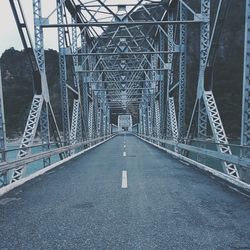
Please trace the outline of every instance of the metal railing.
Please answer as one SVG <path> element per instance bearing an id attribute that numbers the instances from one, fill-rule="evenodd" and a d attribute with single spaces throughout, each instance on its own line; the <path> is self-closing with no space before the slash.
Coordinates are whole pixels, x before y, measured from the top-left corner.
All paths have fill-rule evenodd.
<path id="1" fill-rule="evenodd" d="M 177 157 L 182 159 L 184 157 L 185 159 L 189 158 L 192 160 L 194 160 L 187 155 L 191 153 L 204 156 L 207 158 L 209 158 L 220 161 L 225 161 L 234 164 L 238 166 L 239 170 L 243 171 L 247 171 L 250 177 L 250 159 L 244 156 L 240 155 L 233 155 L 225 154 L 215 150 L 199 147 L 182 143 L 177 142 L 177 143 L 170 139 L 162 139 L 150 136 L 148 136 L 140 134 L 136 134 L 139 138 L 143 139 L 158 147 L 166 149 L 166 151 Z M 249 177 L 243 176 L 241 176 L 241 181 L 248 183 L 250 183 L 250 181 Z M 247 150 L 243 146 L 237 145 L 239 150 L 240 149 L 244 149 Z M 175 152 L 174 148 L 177 148 L 177 152 Z M 221 172 L 223 172 L 221 167 Z M 204 143 L 208 144 L 208 142 Z M 185 154 L 181 153 L 185 152 Z M 235 144 L 232 145 L 236 146 Z"/>
<path id="2" fill-rule="evenodd" d="M 65 152 L 68 152 L 74 149 L 79 149 L 79 153 L 81 151 L 97 144 L 100 142 L 107 140 L 115 136 L 114 134 L 110 135 L 109 135 L 89 140 L 72 145 L 66 146 L 60 148 L 52 149 L 53 150 L 33 154 L 22 159 L 12 160 L 14 161 L 8 161 L 0 163 L 0 174 L 2 174 L 7 172 L 18 167 L 32 163 L 39 160 L 61 154 Z"/>

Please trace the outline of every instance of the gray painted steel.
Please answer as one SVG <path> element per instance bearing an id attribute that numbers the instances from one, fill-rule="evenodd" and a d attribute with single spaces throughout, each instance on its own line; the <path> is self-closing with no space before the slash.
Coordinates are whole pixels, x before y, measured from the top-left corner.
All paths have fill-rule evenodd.
<path id="1" fill-rule="evenodd" d="M 211 83 L 205 86 L 205 76 L 216 56 L 216 49 L 214 45 L 218 43 L 223 26 L 221 20 L 225 17 L 230 3 L 222 0 L 215 3 L 209 0 L 201 0 L 196 9 L 188 5 L 188 1 L 164 1 L 158 0 L 151 2 L 144 0 L 125 5 L 113 5 L 103 1 L 94 1 L 56 0 L 57 7 L 47 19 L 42 16 L 43 2 L 39 0 L 33 0 L 35 43 L 34 54 L 40 77 L 40 88 L 35 93 L 21 143 L 18 158 L 24 158 L 23 164 L 30 153 L 30 148 L 37 133 L 37 127 L 40 120 L 41 132 L 40 136 L 47 156 L 50 152 L 50 141 L 55 141 L 60 150 L 62 146 L 83 143 L 87 140 L 110 134 L 113 122 L 120 115 L 128 114 L 132 116 L 133 123 L 138 123 L 138 132 L 144 136 L 156 137 L 164 141 L 158 141 L 160 146 L 164 146 L 165 139 L 175 142 L 174 151 L 178 152 L 178 146 L 182 145 L 180 153 L 186 156 L 190 147 L 190 139 L 197 137 L 204 141 L 208 139 L 210 128 L 212 138 L 217 144 L 217 151 L 213 152 L 205 149 L 201 143 L 197 160 L 204 163 L 204 155 L 208 154 L 212 157 L 222 160 L 223 170 L 226 174 L 240 180 L 245 178 L 238 171 L 238 165 L 248 162 L 249 154 L 247 147 L 242 147 L 242 158 L 233 155 L 227 137 L 211 88 Z M 62 133 L 60 134 L 50 101 L 46 75 L 44 45 L 46 39 L 44 29 L 56 27 L 58 32 L 62 121 Z M 187 49 L 187 37 L 190 24 L 199 25 L 199 47 L 197 71 L 197 92 L 194 96 L 194 106 L 191 119 L 186 122 L 186 91 L 188 87 L 186 67 Z M 249 19 L 250 13 L 249 0 L 246 0 L 245 43 L 243 94 L 241 141 L 242 146 L 248 145 L 249 129 L 249 55 Z M 22 7 L 18 0 L 10 0 L 14 17 L 25 48 L 33 47 L 29 37 L 23 36 L 23 29 L 29 34 L 24 18 L 18 17 L 14 2 L 18 4 L 22 17 Z M 18 169 L 13 170 L 11 183 L 20 179 L 25 169 L 25 164 Z M 60 155 L 61 159 L 75 153 L 74 149 Z M 57 24 L 49 24 L 49 20 L 54 14 L 57 18 Z M 136 11 L 142 12 L 144 20 L 136 17 Z M 44 166 L 51 164 L 49 158 L 44 158 Z M 66 55 L 68 60 L 73 60 L 72 68 L 67 67 L 71 64 L 66 62 Z M 151 9 L 158 7 L 156 15 Z M 103 12 L 107 14 L 106 18 L 101 18 Z M 73 96 L 69 95 L 69 90 Z"/>

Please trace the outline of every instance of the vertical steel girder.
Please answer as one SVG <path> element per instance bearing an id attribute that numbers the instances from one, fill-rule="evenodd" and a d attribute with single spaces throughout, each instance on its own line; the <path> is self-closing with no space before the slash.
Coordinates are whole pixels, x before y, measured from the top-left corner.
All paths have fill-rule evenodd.
<path id="1" fill-rule="evenodd" d="M 92 139 L 93 137 L 93 107 L 94 109 L 93 104 L 93 103 L 91 100 L 89 103 L 88 121 L 88 125 L 89 139 Z"/>
<path id="2" fill-rule="evenodd" d="M 166 137 L 169 139 L 171 139 L 173 136 L 172 131 L 171 118 L 169 110 L 170 110 L 169 104 L 169 100 L 168 99 L 168 103 L 167 105 L 168 109 L 167 114 L 167 133 Z"/>
<path id="3" fill-rule="evenodd" d="M 40 125 L 41 137 L 43 146 L 43 150 L 47 151 L 48 150 L 50 149 L 50 138 L 49 121 L 49 116 L 48 103 L 46 102 L 44 102 L 42 106 L 42 108 L 40 118 Z M 43 159 L 44 167 L 50 165 L 50 158 L 45 158 Z"/>
<path id="4" fill-rule="evenodd" d="M 150 135 L 155 136 L 155 98 L 153 92 L 150 96 L 150 100 L 149 113 L 149 117 L 150 121 L 149 119 L 150 128 L 149 128 L 150 130 L 149 131 Z"/>
<path id="5" fill-rule="evenodd" d="M 93 134 L 94 138 L 96 138 L 98 133 L 98 100 L 96 95 L 94 93 L 93 98 Z"/>
<path id="6" fill-rule="evenodd" d="M 173 74 L 172 70 L 173 64 L 173 53 L 168 53 L 167 59 L 168 67 L 168 79 L 167 77 L 168 83 L 167 82 L 168 91 L 173 82 Z M 172 24 L 168 24 L 167 28 L 168 40 L 168 51 L 172 52 L 174 49 L 174 25 Z M 168 20 L 171 21 L 174 19 L 173 11 L 171 9 L 168 14 Z"/>
<path id="7" fill-rule="evenodd" d="M 142 111 L 142 107 L 140 103 L 139 110 L 139 126 L 140 134 L 143 134 L 143 122 Z"/>
<path id="8" fill-rule="evenodd" d="M 87 73 L 83 73 L 82 76 L 82 100 L 83 114 L 82 118 L 83 120 L 84 134 L 84 138 L 87 138 L 88 136 L 88 78 Z M 87 33 L 83 32 L 81 34 L 81 52 L 83 53 L 87 53 L 88 50 L 86 38 L 86 34 Z M 83 63 L 84 62 L 82 66 L 83 68 L 83 70 L 87 70 L 87 62 L 86 57 L 83 56 L 82 59 Z"/>
<path id="9" fill-rule="evenodd" d="M 102 135 L 105 136 L 106 136 L 107 132 L 107 109 L 105 104 L 104 103 L 103 114 L 103 120 Z"/>
<path id="10" fill-rule="evenodd" d="M 98 101 L 97 92 L 92 91 L 92 103 L 93 107 L 92 112 L 92 136 L 94 139 L 97 135 L 98 131 Z M 95 72 L 91 72 L 90 76 L 91 80 L 94 84 L 92 84 L 92 90 L 94 90 L 97 88 L 97 84 L 93 82 L 98 81 L 98 73 L 94 71 Z M 94 70 L 97 60 L 96 56 L 92 56 L 90 62 L 89 61 L 89 66 L 91 70 Z"/>
<path id="11" fill-rule="evenodd" d="M 153 129 L 152 114 L 152 104 L 151 99 L 149 104 L 151 105 L 148 105 L 147 109 L 148 113 L 147 111 L 148 122 L 147 120 L 148 126 L 148 133 L 149 135 L 153 135 Z"/>
<path id="12" fill-rule="evenodd" d="M 244 58 L 243 79 L 243 83 L 242 112 L 241 133 L 241 145 L 244 146 L 250 146 L 250 0 L 246 0 L 245 13 L 245 32 L 244 53 Z"/>
<path id="13" fill-rule="evenodd" d="M 144 125 L 143 116 L 142 104 L 140 104 L 139 111 L 139 128 L 140 134 L 143 134 L 144 136 L 144 130 L 143 123 Z"/>
<path id="14" fill-rule="evenodd" d="M 141 134 L 142 134 L 141 127 L 141 113 L 140 108 L 139 106 L 138 115 L 138 122 L 139 120 L 138 125 L 138 133 Z"/>
<path id="15" fill-rule="evenodd" d="M 3 96 L 2 83 L 1 66 L 0 69 L 0 151 L 1 149 L 0 158 L 0 162 L 6 161 L 6 156 L 4 151 L 6 150 L 6 135 L 5 124 L 4 107 Z"/>
<path id="16" fill-rule="evenodd" d="M 41 84 L 42 94 L 44 98 L 45 102 L 49 102 L 49 97 L 47 79 L 45 69 L 45 64 L 44 45 L 44 41 L 43 30 L 41 26 L 42 24 L 46 22 L 46 19 L 42 18 L 41 5 L 41 0 L 33 0 L 33 9 L 34 23 L 35 43 L 35 55 L 40 73 L 41 75 Z"/>
<path id="17" fill-rule="evenodd" d="M 62 123 L 63 131 L 63 135 L 64 143 L 65 145 L 69 144 L 70 140 L 70 130 L 69 113 L 68 96 L 67 83 L 66 62 L 66 58 L 65 37 L 65 30 L 63 27 L 59 27 L 58 30 L 58 36 L 59 58 L 59 73 L 60 79 L 61 103 Z M 58 24 L 63 24 L 64 22 L 64 14 L 63 5 L 61 0 L 57 0 L 57 20 Z"/>
<path id="18" fill-rule="evenodd" d="M 106 103 L 106 96 L 104 93 L 104 97 L 105 99 L 103 103 L 103 125 L 102 132 L 103 136 L 106 136 L 108 134 L 109 122 L 108 123 L 109 117 L 109 109 Z"/>
<path id="19" fill-rule="evenodd" d="M 3 98 L 2 83 L 1 68 L 1 64 L 0 67 L 0 151 L 1 149 L 0 158 L 0 162 L 2 162 L 6 161 L 6 151 L 5 153 L 6 147 L 6 135 L 5 124 L 4 107 Z M 6 173 L 0 174 L 0 187 L 7 184 L 7 171 Z"/>
<path id="20" fill-rule="evenodd" d="M 160 115 L 159 102 L 160 101 L 156 100 L 155 105 L 155 119 L 156 125 L 155 123 L 156 127 L 156 135 L 158 139 L 160 136 Z"/>
<path id="21" fill-rule="evenodd" d="M 107 107 L 107 125 L 106 132 L 107 130 L 107 135 L 111 134 L 111 129 L 109 128 L 111 128 L 110 113 L 110 109 L 111 108 Z"/>
<path id="22" fill-rule="evenodd" d="M 159 82 L 159 92 L 160 118 L 160 127 L 161 135 L 164 135 L 165 133 L 165 82 L 164 71 L 160 71 L 159 74 L 160 77 Z M 159 38 L 159 51 L 164 51 L 165 47 L 165 37 L 162 31 L 160 29 Z M 160 60 L 160 68 L 164 68 L 164 64 L 165 63 L 161 62 L 164 61 L 164 54 L 160 53 L 159 55 L 162 60 L 162 61 Z"/>
<path id="23" fill-rule="evenodd" d="M 142 110 L 141 108 L 142 112 L 142 126 L 143 134 L 146 135 L 146 122 L 145 111 L 145 107 L 143 102 L 142 106 Z"/>
<path id="24" fill-rule="evenodd" d="M 78 68 L 79 63 L 78 58 L 77 38 L 77 28 L 78 27 L 74 26 L 72 28 L 72 51 L 73 57 L 72 55 L 73 63 L 74 69 L 73 67 L 74 73 L 74 85 L 77 91 L 79 92 L 79 71 L 77 70 Z M 74 24 L 76 22 L 74 18 L 72 18 L 72 23 Z"/>
<path id="25" fill-rule="evenodd" d="M 155 107 L 155 92 L 157 92 L 157 75 L 155 70 L 157 67 L 157 59 L 156 54 L 152 54 L 150 60 L 151 61 L 152 69 L 150 77 L 151 81 L 151 87 L 153 90 L 151 92 L 151 96 L 150 105 L 152 117 L 152 128 L 153 136 L 157 136 L 156 128 L 156 124 Z"/>
<path id="26" fill-rule="evenodd" d="M 201 138 L 206 138 L 207 134 L 207 116 L 208 116 L 204 102 L 203 98 L 202 100 L 201 98 L 199 101 L 198 111 L 199 109 L 198 114 L 198 137 Z"/>
<path id="27" fill-rule="evenodd" d="M 171 117 L 169 113 L 170 108 L 168 107 L 169 103 L 169 90 L 170 88 L 173 84 L 173 60 L 173 53 L 168 53 L 167 60 L 167 65 L 168 69 L 167 74 L 167 86 L 166 109 L 166 116 L 167 120 L 166 121 L 167 125 L 166 130 L 166 135 L 167 137 L 171 137 L 172 136 L 171 121 L 170 119 Z M 167 28 L 168 40 L 168 51 L 173 51 L 174 47 L 174 25 L 172 24 L 168 24 Z M 174 19 L 174 15 L 173 10 L 169 10 L 168 15 L 168 20 L 171 21 Z"/>
<path id="28" fill-rule="evenodd" d="M 41 77 L 41 85 L 42 93 L 45 103 L 42 108 L 40 119 L 41 137 L 43 144 L 43 150 L 47 150 L 50 148 L 49 143 L 50 145 L 50 141 L 49 118 L 49 112 L 48 108 L 49 98 L 48 86 L 47 81 L 45 65 L 44 44 L 43 30 L 41 26 L 42 22 L 46 22 L 46 20 L 42 18 L 41 4 L 41 0 L 33 0 L 33 8 L 34 22 L 35 44 L 35 54 L 37 61 Z M 50 162 L 50 158 L 46 158 L 48 159 L 44 159 L 44 166 L 46 166 L 51 163 Z"/>
<path id="29" fill-rule="evenodd" d="M 100 103 L 100 120 L 98 124 L 99 124 L 99 132 L 100 136 L 103 136 L 105 133 L 105 121 L 106 123 L 105 118 L 106 113 L 105 106 L 105 97 L 104 93 L 105 95 L 104 91 L 101 92 Z"/>
<path id="30" fill-rule="evenodd" d="M 78 56 L 77 39 L 78 35 L 77 34 L 77 29 L 76 27 L 72 27 L 72 56 L 73 62 L 74 86 L 77 92 L 78 92 L 78 96 L 77 99 L 74 99 L 72 116 L 71 127 L 70 140 L 71 144 L 75 144 L 77 141 L 81 141 L 82 130 L 81 113 L 82 115 L 81 108 L 80 85 L 80 80 L 78 68 L 79 66 Z M 75 18 L 72 18 L 72 23 L 76 22 Z"/>
<path id="31" fill-rule="evenodd" d="M 185 24 L 180 24 L 180 52 L 179 73 L 179 101 L 178 122 L 178 130 L 179 138 L 183 138 L 185 135 L 185 120 L 186 100 L 186 62 L 187 64 L 186 57 L 186 53 L 187 33 L 187 25 Z M 180 2 L 180 20 L 186 20 L 187 16 L 187 12 L 186 7 L 182 4 L 184 3 Z"/>
<path id="32" fill-rule="evenodd" d="M 101 118 L 102 114 L 102 110 L 101 106 L 98 105 L 97 108 L 97 137 L 100 137 L 101 135 L 102 120 Z"/>
<path id="33" fill-rule="evenodd" d="M 143 130 L 142 128 L 143 132 L 143 135 L 146 135 L 146 121 L 145 112 L 145 108 L 143 104 L 142 107 L 142 126 Z"/>
<path id="34" fill-rule="evenodd" d="M 145 135 L 148 135 L 149 134 L 149 130 L 148 115 L 148 104 L 146 103 L 144 103 L 144 116 L 145 130 Z"/>
<path id="35" fill-rule="evenodd" d="M 204 90 L 204 75 L 209 51 L 210 35 L 210 0 L 201 0 L 201 19 L 202 17 L 203 21 L 205 22 L 201 23 L 200 38 L 200 67 L 199 78 L 197 96 L 199 100 L 198 115 L 198 137 L 202 138 L 206 137 L 207 131 L 207 116 L 205 106 L 203 102 L 204 102 L 202 97 Z"/>
<path id="36" fill-rule="evenodd" d="M 203 89 L 204 91 L 204 76 L 206 65 L 207 59 L 209 54 L 210 34 L 210 0 L 201 0 L 201 17 L 203 20 L 202 24 L 201 22 L 200 35 L 200 70 L 199 83 L 200 97 L 202 97 Z"/>

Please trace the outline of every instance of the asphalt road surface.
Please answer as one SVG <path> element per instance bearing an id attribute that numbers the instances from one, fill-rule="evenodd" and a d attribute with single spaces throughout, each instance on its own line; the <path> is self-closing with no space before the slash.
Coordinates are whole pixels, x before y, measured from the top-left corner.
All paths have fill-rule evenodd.
<path id="1" fill-rule="evenodd" d="M 0 249 L 23 249 L 28 250 L 49 249 L 130 249 L 200 249 L 250 249 L 250 198 L 234 191 L 222 183 L 192 166 L 188 166 L 171 157 L 166 153 L 146 143 L 131 135 L 120 135 L 79 157 L 43 175 L 0 197 Z"/>

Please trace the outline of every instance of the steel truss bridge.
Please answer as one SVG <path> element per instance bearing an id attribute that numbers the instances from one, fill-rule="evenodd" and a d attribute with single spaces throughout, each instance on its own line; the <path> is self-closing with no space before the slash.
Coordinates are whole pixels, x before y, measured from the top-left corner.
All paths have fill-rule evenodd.
<path id="1" fill-rule="evenodd" d="M 1 172 L 3 185 L 20 180 L 27 167 L 27 158 L 29 163 L 38 159 L 43 159 L 44 167 L 48 166 L 52 155 L 59 154 L 61 160 L 73 155 L 83 149 L 112 135 L 111 116 L 126 113 L 132 114 L 137 123 L 134 128 L 139 137 L 169 150 L 178 157 L 189 157 L 190 152 L 197 154 L 197 163 L 205 163 L 205 157 L 213 157 L 221 162 L 223 172 L 234 180 L 245 181 L 245 174 L 250 162 L 248 153 L 250 141 L 249 72 L 249 49 L 248 16 L 249 2 L 246 0 L 246 20 L 244 70 L 243 84 L 241 142 L 239 146 L 241 156 L 233 156 L 212 90 L 212 69 L 214 64 L 218 42 L 220 38 L 230 1 L 219 1 L 214 8 L 217 13 L 211 13 L 211 4 L 209 0 L 202 0 L 198 8 L 187 1 L 137 1 L 126 4 L 114 4 L 103 1 L 56 1 L 56 9 L 47 17 L 42 16 L 42 1 L 33 1 L 33 8 L 35 39 L 33 43 L 25 18 L 21 2 L 17 0 L 9 0 L 10 4 L 24 48 L 27 49 L 34 76 L 34 95 L 16 161 L 6 162 L 4 110 L 1 110 L 1 157 L 2 163 Z M 44 45 L 45 39 L 44 29 L 54 29 L 58 36 L 62 121 L 56 121 L 51 103 L 46 76 Z M 188 122 L 186 118 L 187 60 L 187 34 L 188 26 L 194 24 L 199 26 L 200 48 L 197 78 L 197 92 L 192 115 Z M 32 159 L 31 150 L 39 128 L 44 152 Z M 212 130 L 212 141 L 217 150 L 208 150 L 205 143 L 208 136 L 208 129 Z M 72 58 L 72 68 L 73 78 L 72 83 L 68 81 L 67 57 Z M 190 145 L 194 137 L 199 142 L 197 146 Z M 57 19 L 57 23 L 49 23 L 54 15 Z M 62 124 L 63 132 L 59 131 L 58 123 Z M 211 14 L 215 15 L 214 22 L 210 20 Z M 59 148 L 51 150 L 53 143 Z M 73 98 L 69 99 L 69 94 L 73 94 Z"/>
<path id="2" fill-rule="evenodd" d="M 165 151 L 176 159 L 170 161 L 182 161 L 205 170 L 245 192 L 250 192 L 250 157 L 250 70 L 250 0 L 245 0 L 245 26 L 243 78 L 241 136 L 239 145 L 234 145 L 229 143 L 213 92 L 213 71 L 217 50 L 230 4 L 234 5 L 234 1 L 222 0 L 215 1 L 205 0 L 196 1 L 184 0 L 140 0 L 122 1 L 94 0 L 55 0 L 55 9 L 47 16 L 43 16 L 43 0 L 33 0 L 34 32 L 34 40 L 29 30 L 22 6 L 22 0 L 9 0 L 23 46 L 29 57 L 34 79 L 34 95 L 16 160 L 7 161 L 7 157 L 3 101 L 3 94 L 1 94 L 0 135 L 1 157 L 0 169 L 2 190 L 19 185 L 22 181 L 27 179 L 26 171 L 31 163 L 42 160 L 44 169 L 39 171 L 46 171 L 56 164 L 50 160 L 55 156 L 59 157 L 57 165 L 75 158 L 84 152 L 114 137 L 118 127 L 113 124 L 118 115 L 133 115 L 133 133 L 136 137 L 127 136 L 127 145 L 141 147 L 151 147 L 138 139 L 143 140 Z M 45 30 L 52 30 L 57 33 L 59 57 L 61 110 L 61 120 L 56 119 L 51 103 L 46 74 L 44 44 L 47 38 L 45 34 Z M 192 114 L 187 116 L 187 89 L 191 86 L 187 79 L 188 33 L 191 26 L 196 28 L 199 45 L 198 51 L 196 92 L 194 96 Z M 41 138 L 42 151 L 34 154 L 31 149 L 38 146 L 33 143 L 36 136 Z M 121 140 L 119 135 L 98 148 L 104 147 Z M 232 152 L 232 148 L 237 148 L 237 154 Z M 111 150 L 105 157 L 111 157 Z M 218 168 L 212 168 L 215 161 Z M 74 75 L 69 82 L 69 74 Z M 128 178 L 125 174 L 121 178 Z M 92 204 L 84 204 L 88 207 Z"/>

